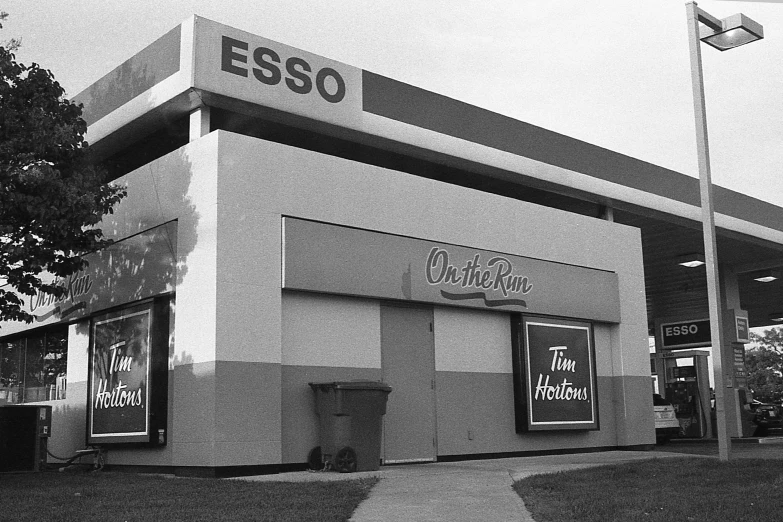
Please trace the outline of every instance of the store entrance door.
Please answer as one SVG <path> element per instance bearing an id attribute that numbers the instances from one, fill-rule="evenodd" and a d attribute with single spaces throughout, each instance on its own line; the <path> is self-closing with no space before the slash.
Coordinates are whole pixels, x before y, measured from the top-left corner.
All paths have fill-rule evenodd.
<path id="1" fill-rule="evenodd" d="M 383 381 L 392 387 L 388 400 L 387 411 L 384 417 L 384 442 L 383 457 L 384 463 L 427 462 L 436 460 L 436 432 L 434 379 L 435 375 L 432 308 L 381 304 L 381 348 Z"/>

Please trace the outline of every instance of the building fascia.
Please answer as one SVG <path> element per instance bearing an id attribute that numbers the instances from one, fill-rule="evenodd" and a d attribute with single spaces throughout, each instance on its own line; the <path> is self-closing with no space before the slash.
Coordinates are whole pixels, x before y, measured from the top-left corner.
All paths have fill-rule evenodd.
<path id="1" fill-rule="evenodd" d="M 85 104 L 85 113 L 89 115 L 87 139 L 97 149 L 109 153 L 169 120 L 215 101 L 224 107 L 246 112 L 250 105 L 280 122 L 468 169 L 480 164 L 496 170 L 515 183 L 535 186 L 612 206 L 631 205 L 694 221 L 700 220 L 698 179 L 459 101 L 199 17 L 193 16 L 127 61 L 73 99 Z M 716 223 L 719 228 L 783 244 L 783 208 L 716 185 L 715 190 Z"/>

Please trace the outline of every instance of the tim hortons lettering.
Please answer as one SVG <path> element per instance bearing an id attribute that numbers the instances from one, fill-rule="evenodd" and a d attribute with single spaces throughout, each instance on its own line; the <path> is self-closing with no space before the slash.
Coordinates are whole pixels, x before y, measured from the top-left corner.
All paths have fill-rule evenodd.
<path id="1" fill-rule="evenodd" d="M 127 406 L 144 408 L 142 397 L 142 386 L 135 390 L 127 390 L 127 385 L 123 384 L 122 380 L 118 378 L 117 383 L 111 391 L 107 391 L 109 379 L 99 378 L 98 385 L 94 403 L 94 409 L 122 408 Z M 126 343 L 126 341 L 121 341 L 110 346 L 109 351 L 111 355 L 108 370 L 108 375 L 130 372 L 132 367 L 133 358 L 125 355 L 121 349 Z"/>
<path id="2" fill-rule="evenodd" d="M 562 382 L 552 385 L 549 384 L 551 375 L 545 375 L 539 372 L 538 381 L 535 391 L 534 400 L 540 400 L 551 401 L 555 400 L 576 401 L 585 401 L 589 400 L 588 390 L 587 387 L 578 388 L 574 387 L 572 382 L 569 382 L 567 376 L 563 378 Z M 576 361 L 567 358 L 563 353 L 568 349 L 567 346 L 555 346 L 548 348 L 552 353 L 552 359 L 550 369 L 551 372 L 563 372 L 576 373 Z"/>
<path id="3" fill-rule="evenodd" d="M 515 296 L 530 294 L 533 288 L 528 278 L 514 273 L 514 266 L 510 260 L 501 256 L 491 257 L 486 263 L 486 267 L 482 266 L 481 254 L 477 253 L 460 268 L 450 264 L 448 250 L 434 246 L 429 253 L 425 269 L 427 284 L 434 286 L 446 285 L 464 290 L 480 290 L 476 292 L 452 292 L 441 289 L 440 293 L 445 299 L 456 300 L 483 299 L 486 306 L 492 307 L 513 305 L 527 307 L 526 301 Z M 485 291 L 500 292 L 505 299 L 489 299 Z"/>

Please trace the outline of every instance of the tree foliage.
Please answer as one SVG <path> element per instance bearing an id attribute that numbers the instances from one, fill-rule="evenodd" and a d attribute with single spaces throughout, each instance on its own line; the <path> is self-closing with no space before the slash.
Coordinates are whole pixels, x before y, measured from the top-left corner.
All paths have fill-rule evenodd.
<path id="1" fill-rule="evenodd" d="M 746 350 L 746 368 L 748 372 L 748 387 L 754 392 L 754 398 L 762 402 L 773 402 L 778 403 L 783 400 L 783 329 L 779 328 L 764 331 L 763 337 L 751 332 L 751 341 L 752 347 Z"/>
<path id="2" fill-rule="evenodd" d="M 33 296 L 40 292 L 60 297 L 67 291 L 50 277 L 66 277 L 85 267 L 87 263 L 81 256 L 106 246 L 109 242 L 95 225 L 126 195 L 123 188 L 104 183 L 104 172 L 89 163 L 87 143 L 84 139 L 86 124 L 81 117 L 81 108 L 64 98 L 64 91 L 51 72 L 34 63 L 28 66 L 18 63 L 13 53 L 4 45 L 0 45 L 0 320 L 17 320 L 31 322 L 33 318 L 23 307 L 19 294 Z M 45 273 L 51 274 L 48 280 L 41 279 Z"/>
<path id="3" fill-rule="evenodd" d="M 19 39 L 13 38 L 7 41 L 3 41 L 0 45 L 9 51 L 12 52 L 18 49 L 21 45 L 21 40 Z M 0 29 L 4 28 L 2 24 L 8 19 L 9 14 L 5 12 L 0 12 Z"/>

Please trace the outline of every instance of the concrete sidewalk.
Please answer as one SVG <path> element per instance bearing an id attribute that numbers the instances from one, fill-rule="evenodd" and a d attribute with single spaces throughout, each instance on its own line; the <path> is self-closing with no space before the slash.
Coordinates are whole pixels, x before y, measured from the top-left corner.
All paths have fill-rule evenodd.
<path id="1" fill-rule="evenodd" d="M 380 476 L 382 480 L 355 512 L 351 520 L 355 522 L 432 521 L 466 522 L 479 520 L 487 522 L 502 521 L 518 521 L 533 522 L 533 518 L 512 488 L 514 482 L 531 475 L 657 458 L 681 458 L 687 456 L 676 453 L 620 451 L 609 452 L 469 461 L 408 466 L 391 466 L 382 468 Z"/>
<path id="2" fill-rule="evenodd" d="M 301 472 L 249 477 L 243 480 L 279 481 L 342 480 L 376 476 L 381 479 L 364 502 L 357 509 L 351 519 L 353 522 L 444 521 L 455 522 L 534 521 L 519 496 L 512 490 L 512 483 L 531 475 L 658 458 L 686 458 L 694 455 L 656 451 L 607 451 L 603 452 L 533 457 L 527 457 L 393 466 L 384 466 L 378 471 L 360 472 L 349 474 L 313 472 Z"/>
<path id="3" fill-rule="evenodd" d="M 381 479 L 350 519 L 354 522 L 442 521 L 457 522 L 534 521 L 524 504 L 512 488 L 513 482 L 532 475 L 659 458 L 689 458 L 694 457 L 717 458 L 717 442 L 700 441 L 678 441 L 651 451 L 613 451 L 546 456 L 389 466 L 383 466 L 377 471 L 344 474 L 329 472 L 300 472 L 248 477 L 241 480 L 277 481 L 348 480 L 376 476 Z M 732 458 L 783 459 L 783 437 L 769 437 L 758 439 L 732 440 Z"/>

